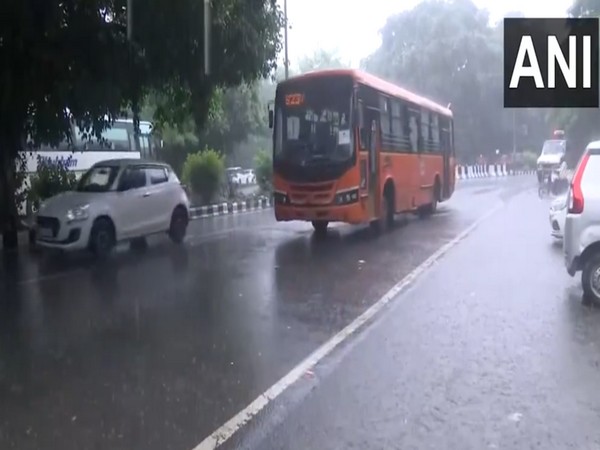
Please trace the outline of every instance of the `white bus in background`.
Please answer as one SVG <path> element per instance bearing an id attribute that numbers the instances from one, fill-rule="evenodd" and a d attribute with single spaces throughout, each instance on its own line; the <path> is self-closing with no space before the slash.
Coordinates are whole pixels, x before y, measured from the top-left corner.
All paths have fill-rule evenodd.
<path id="1" fill-rule="evenodd" d="M 100 161 L 125 158 L 134 159 L 156 159 L 158 149 L 162 146 L 162 142 L 153 132 L 152 124 L 147 121 L 140 121 L 139 145 L 136 145 L 133 123 L 133 119 L 117 119 L 112 127 L 103 131 L 102 138 L 105 142 L 100 142 L 94 138 L 90 139 L 83 139 L 81 130 L 74 124 L 72 131 L 73 141 L 70 147 L 66 141 L 57 147 L 42 146 L 38 149 L 26 152 L 26 168 L 28 176 L 37 172 L 38 157 L 48 162 L 58 163 L 59 161 L 68 162 L 67 165 L 78 177 L 94 164 Z M 23 204 L 19 213 L 29 215 L 30 209 L 29 205 Z M 29 181 L 27 176 L 25 183 L 27 187 Z"/>
<path id="2" fill-rule="evenodd" d="M 103 131 L 102 138 L 106 142 L 102 143 L 94 138 L 84 140 L 80 129 L 74 124 L 72 133 L 73 141 L 71 147 L 65 142 L 56 147 L 42 146 L 38 149 L 31 151 L 27 151 L 27 174 L 36 173 L 38 157 L 50 162 L 69 161 L 68 167 L 79 175 L 88 169 L 97 162 L 104 160 L 128 158 L 135 159 L 155 159 L 157 155 L 157 150 L 160 146 L 160 141 L 152 134 L 152 123 L 140 120 L 139 147 L 135 144 L 135 138 L 132 119 L 117 119 L 112 127 Z"/>

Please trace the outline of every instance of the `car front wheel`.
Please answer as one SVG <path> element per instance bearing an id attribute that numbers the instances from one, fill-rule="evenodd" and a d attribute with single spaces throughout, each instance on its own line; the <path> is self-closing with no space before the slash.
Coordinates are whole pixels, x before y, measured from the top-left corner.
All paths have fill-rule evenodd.
<path id="1" fill-rule="evenodd" d="M 110 220 L 106 218 L 97 218 L 93 225 L 90 234 L 89 245 L 90 249 L 95 256 L 102 258 L 108 256 L 111 252 L 115 244 L 115 235 L 114 228 Z"/>
<path id="2" fill-rule="evenodd" d="M 171 222 L 168 234 L 171 239 L 174 243 L 179 244 L 183 242 L 186 235 L 188 222 L 188 217 L 187 213 L 183 207 L 177 207 L 174 211 L 172 215 Z"/>
<path id="3" fill-rule="evenodd" d="M 587 258 L 582 271 L 582 286 L 585 300 L 600 303 L 600 251 Z"/>

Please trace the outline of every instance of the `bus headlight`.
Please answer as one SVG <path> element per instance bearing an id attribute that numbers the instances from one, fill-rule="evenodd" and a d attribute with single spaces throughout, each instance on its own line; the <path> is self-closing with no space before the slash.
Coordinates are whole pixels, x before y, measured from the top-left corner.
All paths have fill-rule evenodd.
<path id="1" fill-rule="evenodd" d="M 359 189 L 350 189 L 352 190 L 347 190 L 336 193 L 334 201 L 335 205 L 345 205 L 354 203 L 358 202 L 359 196 Z"/>
<path id="2" fill-rule="evenodd" d="M 70 222 L 88 219 L 89 215 L 89 204 L 85 204 L 68 210 L 66 216 L 68 222 Z"/>

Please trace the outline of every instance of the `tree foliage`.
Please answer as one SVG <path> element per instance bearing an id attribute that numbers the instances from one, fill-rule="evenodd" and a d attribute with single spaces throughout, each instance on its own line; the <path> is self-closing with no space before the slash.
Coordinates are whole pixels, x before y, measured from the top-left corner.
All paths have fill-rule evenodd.
<path id="1" fill-rule="evenodd" d="M 224 164 L 223 157 L 219 152 L 206 148 L 202 151 L 188 155 L 184 164 L 182 176 L 184 182 L 188 184 L 191 188 L 193 193 L 200 197 L 202 204 L 209 204 L 217 192 L 224 175 Z"/>
<path id="2" fill-rule="evenodd" d="M 324 50 L 317 50 L 312 54 L 301 59 L 298 64 L 300 73 L 305 73 L 310 71 L 328 69 L 346 68 L 350 65 L 344 61 L 337 53 Z"/>
<path id="3" fill-rule="evenodd" d="M 558 109 L 550 111 L 548 115 L 548 120 L 553 123 L 558 124 L 565 129 L 571 144 L 571 148 L 575 149 L 575 159 L 590 140 L 600 139 L 600 129 L 597 127 L 600 122 L 600 111 L 597 109 L 587 109 L 572 108 L 568 109 Z M 600 17 L 600 3 L 596 0 L 575 0 L 569 10 L 569 14 L 573 17 Z"/>
<path id="4" fill-rule="evenodd" d="M 16 206 L 13 199 L 16 186 L 15 159 L 25 136 L 30 135 L 36 144 L 55 144 L 64 139 L 70 140 L 70 120 L 99 136 L 105 126 L 127 109 L 137 109 L 140 100 L 149 92 L 158 92 L 153 112 L 161 122 L 173 125 L 185 122 L 191 115 L 198 126 L 204 124 L 208 116 L 213 92 L 218 88 L 227 88 L 265 76 L 274 69 L 279 48 L 282 15 L 275 0 L 212 0 L 211 73 L 205 76 L 203 69 L 204 54 L 203 2 L 196 0 L 165 2 L 161 0 L 133 0 L 133 46 L 127 40 L 127 0 L 5 0 L 0 6 L 0 134 L 0 225 L 13 236 L 16 226 Z"/>
<path id="5" fill-rule="evenodd" d="M 455 116 L 455 131 L 457 152 L 464 162 L 471 162 L 480 154 L 492 156 L 497 148 L 505 152 L 513 151 L 513 118 L 515 121 L 519 148 L 526 147 L 546 132 L 545 116 L 537 111 L 520 110 L 514 114 L 503 109 L 503 44 L 502 25 L 490 26 L 488 14 L 477 8 L 471 0 L 426 0 L 410 10 L 389 18 L 382 31 L 382 43 L 379 49 L 362 63 L 366 69 L 374 73 L 444 105 L 450 104 Z"/>

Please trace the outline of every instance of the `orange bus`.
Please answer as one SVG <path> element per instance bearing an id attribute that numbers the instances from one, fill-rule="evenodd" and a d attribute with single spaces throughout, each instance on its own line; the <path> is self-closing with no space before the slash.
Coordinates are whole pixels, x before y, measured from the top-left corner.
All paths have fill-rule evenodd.
<path id="1" fill-rule="evenodd" d="M 395 213 L 412 212 L 424 218 L 435 212 L 438 203 L 450 198 L 455 188 L 455 160 L 452 113 L 449 109 L 360 70 L 337 69 L 312 72 L 280 82 L 277 87 L 274 108 L 269 110 L 269 125 L 273 130 L 273 169 L 274 213 L 277 221 L 309 220 L 317 232 L 325 231 L 329 223 L 372 224 L 386 229 L 393 224 Z"/>

